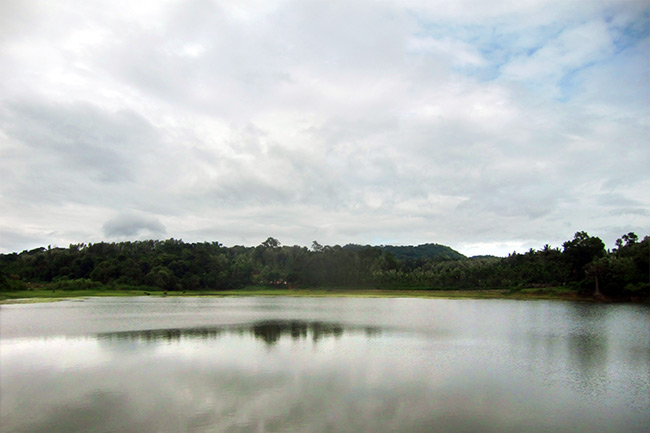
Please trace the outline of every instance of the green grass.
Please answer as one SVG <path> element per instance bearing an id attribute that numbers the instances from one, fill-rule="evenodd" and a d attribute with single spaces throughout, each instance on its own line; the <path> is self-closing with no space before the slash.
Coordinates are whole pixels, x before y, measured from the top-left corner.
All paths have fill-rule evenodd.
<path id="1" fill-rule="evenodd" d="M 375 298 L 422 298 L 433 299 L 437 298 L 452 299 L 506 299 L 529 300 L 541 299 L 572 300 L 592 300 L 577 295 L 574 291 L 563 287 L 538 289 L 539 288 L 523 289 L 453 290 L 433 290 L 421 288 L 393 289 L 384 289 L 316 288 L 297 288 L 293 289 L 258 286 L 251 286 L 236 290 L 208 291 L 175 291 L 151 290 L 147 288 L 130 288 L 126 289 L 112 288 L 106 288 L 75 290 L 53 290 L 44 285 L 33 289 L 7 292 L 0 292 L 0 303 L 41 302 L 49 302 L 63 299 L 108 296 L 145 296 L 148 292 L 150 296 L 167 296 L 171 297 L 180 296 L 211 297 L 238 296 L 283 296 L 306 297 L 352 297 Z"/>
<path id="2" fill-rule="evenodd" d="M 89 290 L 58 290 L 54 291 L 46 289 L 31 289 L 18 291 L 0 292 L 0 303 L 28 302 L 28 300 L 32 302 L 46 302 L 71 298 L 81 298 L 99 296 L 134 296 L 138 294 L 132 291 L 110 290 L 97 289 Z"/>

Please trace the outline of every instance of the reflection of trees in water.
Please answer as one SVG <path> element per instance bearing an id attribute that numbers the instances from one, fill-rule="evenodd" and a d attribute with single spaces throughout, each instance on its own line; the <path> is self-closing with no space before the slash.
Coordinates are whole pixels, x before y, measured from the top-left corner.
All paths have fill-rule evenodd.
<path id="1" fill-rule="evenodd" d="M 595 383 L 600 382 L 598 379 L 606 374 L 605 367 L 607 364 L 608 347 L 607 340 L 603 335 L 592 333 L 583 333 L 570 335 L 569 342 L 570 353 L 572 363 L 577 373 L 577 378 L 581 381 L 583 386 L 587 388 L 593 388 Z"/>
<path id="2" fill-rule="evenodd" d="M 250 331 L 254 337 L 262 340 L 269 345 L 273 345 L 279 341 L 282 336 L 286 335 L 290 335 L 293 340 L 304 339 L 310 336 L 316 342 L 325 337 L 333 336 L 337 338 L 344 334 L 343 326 L 335 323 L 317 322 L 308 322 L 292 321 L 290 322 L 266 322 L 255 324 L 251 327 Z"/>
<path id="3" fill-rule="evenodd" d="M 605 373 L 603 369 L 607 363 L 608 349 L 608 343 L 606 322 L 611 310 L 609 306 L 575 303 L 571 303 L 567 307 L 575 325 L 569 337 L 569 345 L 571 360 L 580 378 L 591 381 Z M 585 383 L 584 386 L 592 386 L 594 383 Z"/>
<path id="4" fill-rule="evenodd" d="M 224 335 L 251 335 L 255 338 L 263 341 L 270 346 L 274 345 L 284 336 L 289 336 L 292 340 L 297 340 L 310 338 L 315 342 L 328 337 L 338 338 L 345 334 L 362 333 L 369 337 L 381 334 L 380 328 L 374 327 L 352 326 L 337 323 L 314 321 L 264 321 L 247 324 L 215 327 L 160 329 L 104 333 L 97 335 L 100 340 L 140 341 L 144 342 L 167 341 L 179 341 L 183 339 L 202 339 L 206 340 L 219 338 Z"/>

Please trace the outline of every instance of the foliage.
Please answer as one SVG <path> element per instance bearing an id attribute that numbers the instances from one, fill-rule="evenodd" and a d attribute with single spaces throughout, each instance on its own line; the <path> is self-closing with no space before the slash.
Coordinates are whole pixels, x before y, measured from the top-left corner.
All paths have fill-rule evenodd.
<path id="1" fill-rule="evenodd" d="M 391 253 L 394 258 L 398 260 L 406 260 L 408 261 L 432 259 L 437 260 L 459 260 L 467 258 L 464 255 L 447 246 L 431 243 L 414 246 L 401 246 L 383 245 L 376 248 Z M 343 248 L 348 250 L 357 251 L 369 247 L 355 244 L 346 244 Z M 319 244 L 315 241 L 316 245 Z"/>
<path id="2" fill-rule="evenodd" d="M 546 245 L 539 250 L 511 254 L 504 258 L 485 256 L 468 258 L 446 246 L 427 244 L 411 247 L 345 245 L 324 246 L 314 241 L 310 249 L 298 246 L 284 246 L 272 236 L 256 247 L 233 246 L 228 248 L 217 242 L 187 243 L 175 239 L 112 243 L 78 244 L 63 248 L 39 248 L 19 253 L 0 254 L 0 290 L 17 291 L 38 283 L 49 283 L 53 289 L 69 290 L 120 289 L 146 288 L 168 291 L 222 291 L 257 285 L 287 289 L 302 287 L 336 287 L 362 289 L 420 288 L 465 290 L 472 289 L 511 289 L 557 287 L 567 286 L 583 294 L 597 294 L 610 297 L 648 297 L 650 285 L 649 277 L 650 237 L 640 240 L 633 232 L 623 235 L 612 252 L 606 251 L 602 241 L 580 231 L 560 249 Z"/>

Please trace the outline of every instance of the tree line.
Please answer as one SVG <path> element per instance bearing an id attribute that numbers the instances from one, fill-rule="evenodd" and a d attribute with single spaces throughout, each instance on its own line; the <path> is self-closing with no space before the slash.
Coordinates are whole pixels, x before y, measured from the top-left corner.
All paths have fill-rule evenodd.
<path id="1" fill-rule="evenodd" d="M 256 247 L 235 246 L 227 247 L 218 242 L 187 243 L 176 239 L 110 243 L 74 244 L 66 248 L 39 248 L 19 253 L 0 254 L 0 290 L 18 290 L 43 283 L 54 289 L 86 289 L 95 288 L 184 290 L 231 290 L 253 285 L 299 287 L 463 289 L 511 289 L 537 287 L 568 287 L 579 293 L 613 297 L 647 297 L 650 293 L 650 237 L 646 235 L 642 241 L 633 233 L 626 234 L 616 241 L 616 247 L 609 252 L 600 238 L 579 231 L 560 248 L 544 247 L 524 253 L 513 253 L 506 257 L 487 256 L 468 258 L 446 246 L 430 244 L 409 247 L 348 245 L 322 246 L 315 240 L 310 248 L 295 246 L 282 246 L 278 240 L 271 237 Z"/>

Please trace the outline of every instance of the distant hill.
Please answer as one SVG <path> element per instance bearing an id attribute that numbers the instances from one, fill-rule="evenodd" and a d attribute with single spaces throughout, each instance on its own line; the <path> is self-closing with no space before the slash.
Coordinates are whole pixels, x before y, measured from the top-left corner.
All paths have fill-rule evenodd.
<path id="1" fill-rule="evenodd" d="M 466 259 L 466 256 L 447 246 L 433 243 L 428 243 L 415 246 L 404 246 L 382 245 L 374 247 L 391 253 L 396 259 L 409 261 L 414 260 L 426 259 L 445 260 L 457 260 Z M 342 248 L 353 251 L 357 251 L 371 246 L 368 245 L 347 244 Z"/>
<path id="2" fill-rule="evenodd" d="M 471 260 L 475 260 L 494 259 L 501 259 L 502 257 L 491 255 L 475 255 L 468 258 Z"/>

